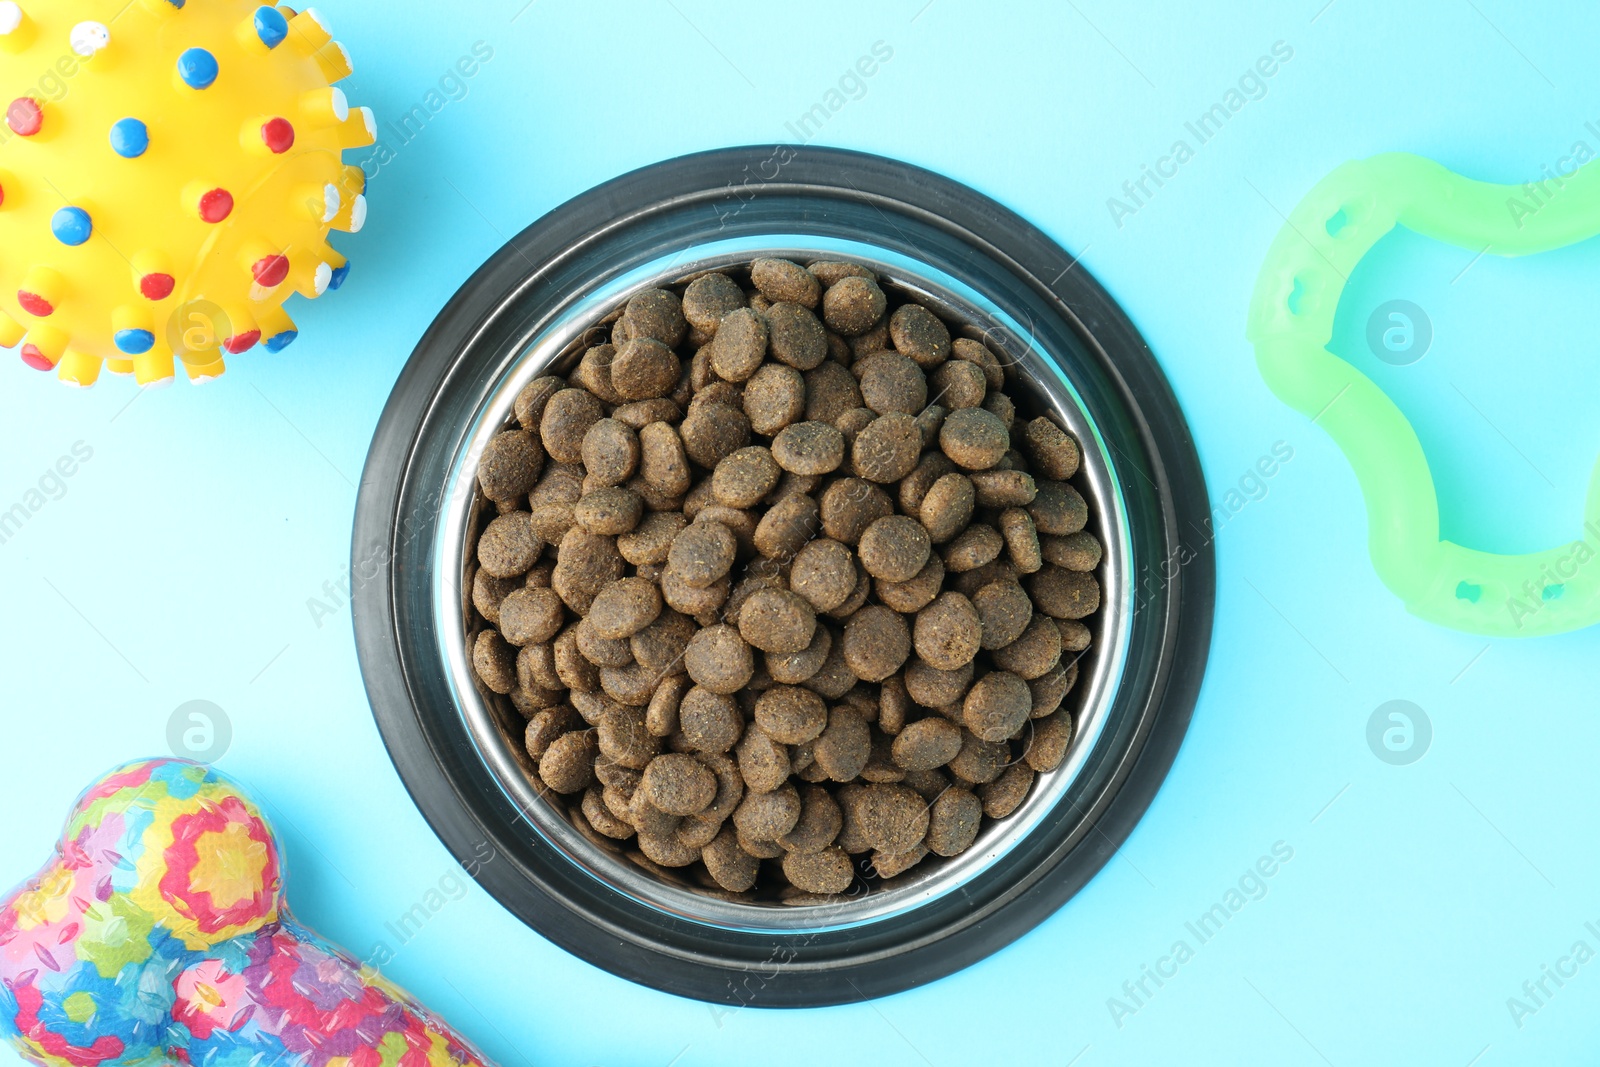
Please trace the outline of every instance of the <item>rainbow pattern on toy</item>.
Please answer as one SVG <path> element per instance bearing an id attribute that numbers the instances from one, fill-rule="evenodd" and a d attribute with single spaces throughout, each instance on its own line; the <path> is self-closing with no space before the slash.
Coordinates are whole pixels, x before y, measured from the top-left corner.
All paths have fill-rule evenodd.
<path id="1" fill-rule="evenodd" d="M 291 919 L 282 896 L 281 850 L 264 816 L 233 784 L 209 767 L 182 760 L 156 759 L 127 764 L 102 778 L 78 799 L 53 858 L 33 879 L 0 901 L 0 1029 L 27 1060 L 50 1067 L 184 1063 L 213 1067 L 479 1067 L 488 1061 L 408 994 Z"/>
<path id="2" fill-rule="evenodd" d="M 222 374 L 225 358 L 261 346 L 279 352 L 298 335 L 282 304 L 294 292 L 311 299 L 342 285 L 350 264 L 326 242 L 331 229 L 358 232 L 366 216 L 364 173 L 342 162 L 342 151 L 373 144 L 376 126 L 370 109 L 352 109 L 335 83 L 352 73 L 350 57 L 315 12 L 226 0 L 0 0 L 0 347 L 20 347 L 23 362 L 78 387 L 94 384 L 103 368 L 148 386 L 172 382 L 178 360 L 197 384 Z"/>

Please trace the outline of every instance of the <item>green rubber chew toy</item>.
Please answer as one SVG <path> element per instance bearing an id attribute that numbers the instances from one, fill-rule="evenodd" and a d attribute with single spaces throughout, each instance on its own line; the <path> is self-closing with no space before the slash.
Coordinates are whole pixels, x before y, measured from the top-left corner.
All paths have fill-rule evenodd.
<path id="1" fill-rule="evenodd" d="M 1600 234 L 1600 163 L 1581 167 L 1537 212 L 1517 219 L 1506 208 L 1509 197 L 1523 197 L 1523 188 L 1473 181 L 1416 155 L 1392 153 L 1344 164 L 1323 179 L 1293 211 L 1268 252 L 1253 297 L 1247 331 L 1265 381 L 1278 397 L 1322 426 L 1339 445 L 1357 475 L 1369 512 L 1369 549 L 1379 577 L 1419 617 L 1450 628 L 1491 636 L 1536 636 L 1572 631 L 1600 621 L 1600 462 L 1591 478 L 1581 528 L 1573 542 L 1534 554 L 1502 555 L 1475 550 L 1441 539 L 1437 491 L 1423 448 L 1410 422 L 1385 392 L 1354 366 L 1328 350 L 1339 301 L 1351 272 L 1376 243 L 1397 226 L 1473 251 L 1512 257 L 1553 250 Z"/>

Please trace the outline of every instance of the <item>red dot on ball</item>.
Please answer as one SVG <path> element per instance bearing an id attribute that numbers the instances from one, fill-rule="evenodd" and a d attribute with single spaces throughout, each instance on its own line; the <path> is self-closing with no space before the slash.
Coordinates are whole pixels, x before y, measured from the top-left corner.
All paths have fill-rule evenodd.
<path id="1" fill-rule="evenodd" d="M 199 204 L 200 217 L 207 223 L 217 224 L 228 218 L 234 207 L 233 196 L 225 189 L 214 189 L 201 196 Z"/>
<path id="2" fill-rule="evenodd" d="M 54 364 L 33 344 L 23 344 L 20 354 L 22 361 L 28 366 L 36 370 L 45 371 L 53 370 Z"/>
<path id="3" fill-rule="evenodd" d="M 175 279 L 170 275 L 162 273 L 151 273 L 143 276 L 140 281 L 140 291 L 145 298 L 152 301 L 158 301 L 166 299 L 173 291 L 175 287 Z"/>
<path id="4" fill-rule="evenodd" d="M 252 267 L 253 275 L 257 284 L 267 288 L 275 287 L 282 283 L 288 275 L 290 265 L 286 255 L 273 255 L 258 260 Z"/>
<path id="5" fill-rule="evenodd" d="M 280 117 L 270 120 L 262 126 L 261 135 L 266 146 L 275 154 L 281 154 L 289 150 L 295 142 L 295 129 L 288 120 Z"/>
<path id="6" fill-rule="evenodd" d="M 30 97 L 22 97 L 13 101 L 9 106 L 6 113 L 6 122 L 11 131 L 19 136 L 30 137 L 36 135 L 42 127 L 42 109 L 39 103 Z"/>
<path id="7" fill-rule="evenodd" d="M 25 291 L 19 291 L 17 295 L 19 304 L 29 314 L 36 317 L 47 317 L 53 314 L 54 307 L 50 302 L 40 295 Z"/>
<path id="8" fill-rule="evenodd" d="M 260 341 L 260 331 L 257 329 L 248 331 L 229 338 L 224 342 L 224 348 L 229 354 L 238 355 L 255 346 Z"/>

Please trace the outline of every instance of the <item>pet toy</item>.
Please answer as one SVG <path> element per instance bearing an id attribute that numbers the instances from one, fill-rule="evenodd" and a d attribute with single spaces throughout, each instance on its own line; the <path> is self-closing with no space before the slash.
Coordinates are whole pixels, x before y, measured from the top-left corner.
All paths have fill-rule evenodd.
<path id="1" fill-rule="evenodd" d="M 1351 272 L 1376 243 L 1397 226 L 1482 254 L 1517 256 L 1553 250 L 1600 234 L 1600 166 L 1590 164 L 1556 180 L 1534 211 L 1508 211 L 1507 204 L 1525 202 L 1526 188 L 1473 181 L 1419 156 L 1393 153 L 1344 164 L 1319 183 L 1289 216 L 1262 266 L 1250 311 L 1248 331 L 1265 381 L 1280 398 L 1321 425 L 1342 449 L 1362 486 L 1369 514 L 1369 548 L 1380 579 L 1418 616 L 1446 627 L 1491 636 L 1531 636 L 1571 631 L 1600 621 L 1600 514 L 1600 464 L 1591 479 L 1581 530 L 1573 541 L 1542 552 L 1507 556 L 1475 550 L 1441 539 L 1437 488 L 1413 426 L 1389 396 L 1362 372 L 1328 349 L 1338 304 Z"/>
<path id="2" fill-rule="evenodd" d="M 485 1058 L 402 990 L 291 919 L 283 895 L 282 857 L 277 839 L 259 810 L 223 776 L 203 764 L 158 758 L 129 764 L 106 775 L 79 798 L 52 859 L 33 879 L 0 901 L 0 1029 L 23 1056 L 44 1067 L 127 1067 L 175 1063 L 211 1067 L 486 1067 Z"/>
<path id="3" fill-rule="evenodd" d="M 365 221 L 364 173 L 342 162 L 342 150 L 373 144 L 376 129 L 369 109 L 352 109 L 335 83 L 352 73 L 348 51 L 331 37 L 317 13 L 228 0 L 0 0 L 0 347 L 20 347 L 22 362 L 72 385 L 91 386 L 102 371 L 133 375 L 142 386 L 171 382 L 177 359 L 197 384 L 223 373 L 224 359 L 260 345 L 276 353 L 298 335 L 282 304 L 293 292 L 313 298 L 343 283 L 349 262 L 325 242 L 331 228 L 355 233 Z"/>

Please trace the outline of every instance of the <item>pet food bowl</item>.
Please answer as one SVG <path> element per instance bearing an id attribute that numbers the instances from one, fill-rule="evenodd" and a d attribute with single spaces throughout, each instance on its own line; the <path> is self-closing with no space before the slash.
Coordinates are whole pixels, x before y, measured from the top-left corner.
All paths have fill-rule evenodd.
<path id="1" fill-rule="evenodd" d="M 517 236 L 470 279 L 427 332 L 401 375 L 379 424 L 362 481 L 353 548 L 355 633 L 366 685 L 382 735 L 405 785 L 440 838 L 497 900 L 545 937 L 612 973 L 680 995 L 716 1002 L 779 1007 L 817 1006 L 878 997 L 944 976 L 1008 944 L 1057 910 L 1113 855 L 1152 800 L 1184 737 L 1209 652 L 1214 585 L 1207 497 L 1195 448 L 1172 392 L 1136 328 L 1079 263 L 1030 224 L 971 189 L 901 162 L 842 150 L 784 147 L 719 150 L 642 168 L 573 199 Z M 986 824 L 971 848 L 830 904 L 745 903 L 652 873 L 576 827 L 529 783 L 519 715 L 475 680 L 467 650 L 473 615 L 464 578 L 479 517 L 474 472 L 485 443 L 508 422 L 517 392 L 532 378 L 573 368 L 593 327 L 635 292 L 762 256 L 860 261 L 881 275 L 885 289 L 923 302 L 986 343 L 1010 368 L 1008 390 L 1054 416 L 1082 443 L 1083 467 L 1075 480 L 1091 503 L 1091 529 L 1105 549 L 1094 641 L 1064 706 L 1072 708 L 1076 733 L 1065 763 L 1040 777 L 1017 812 Z"/>

